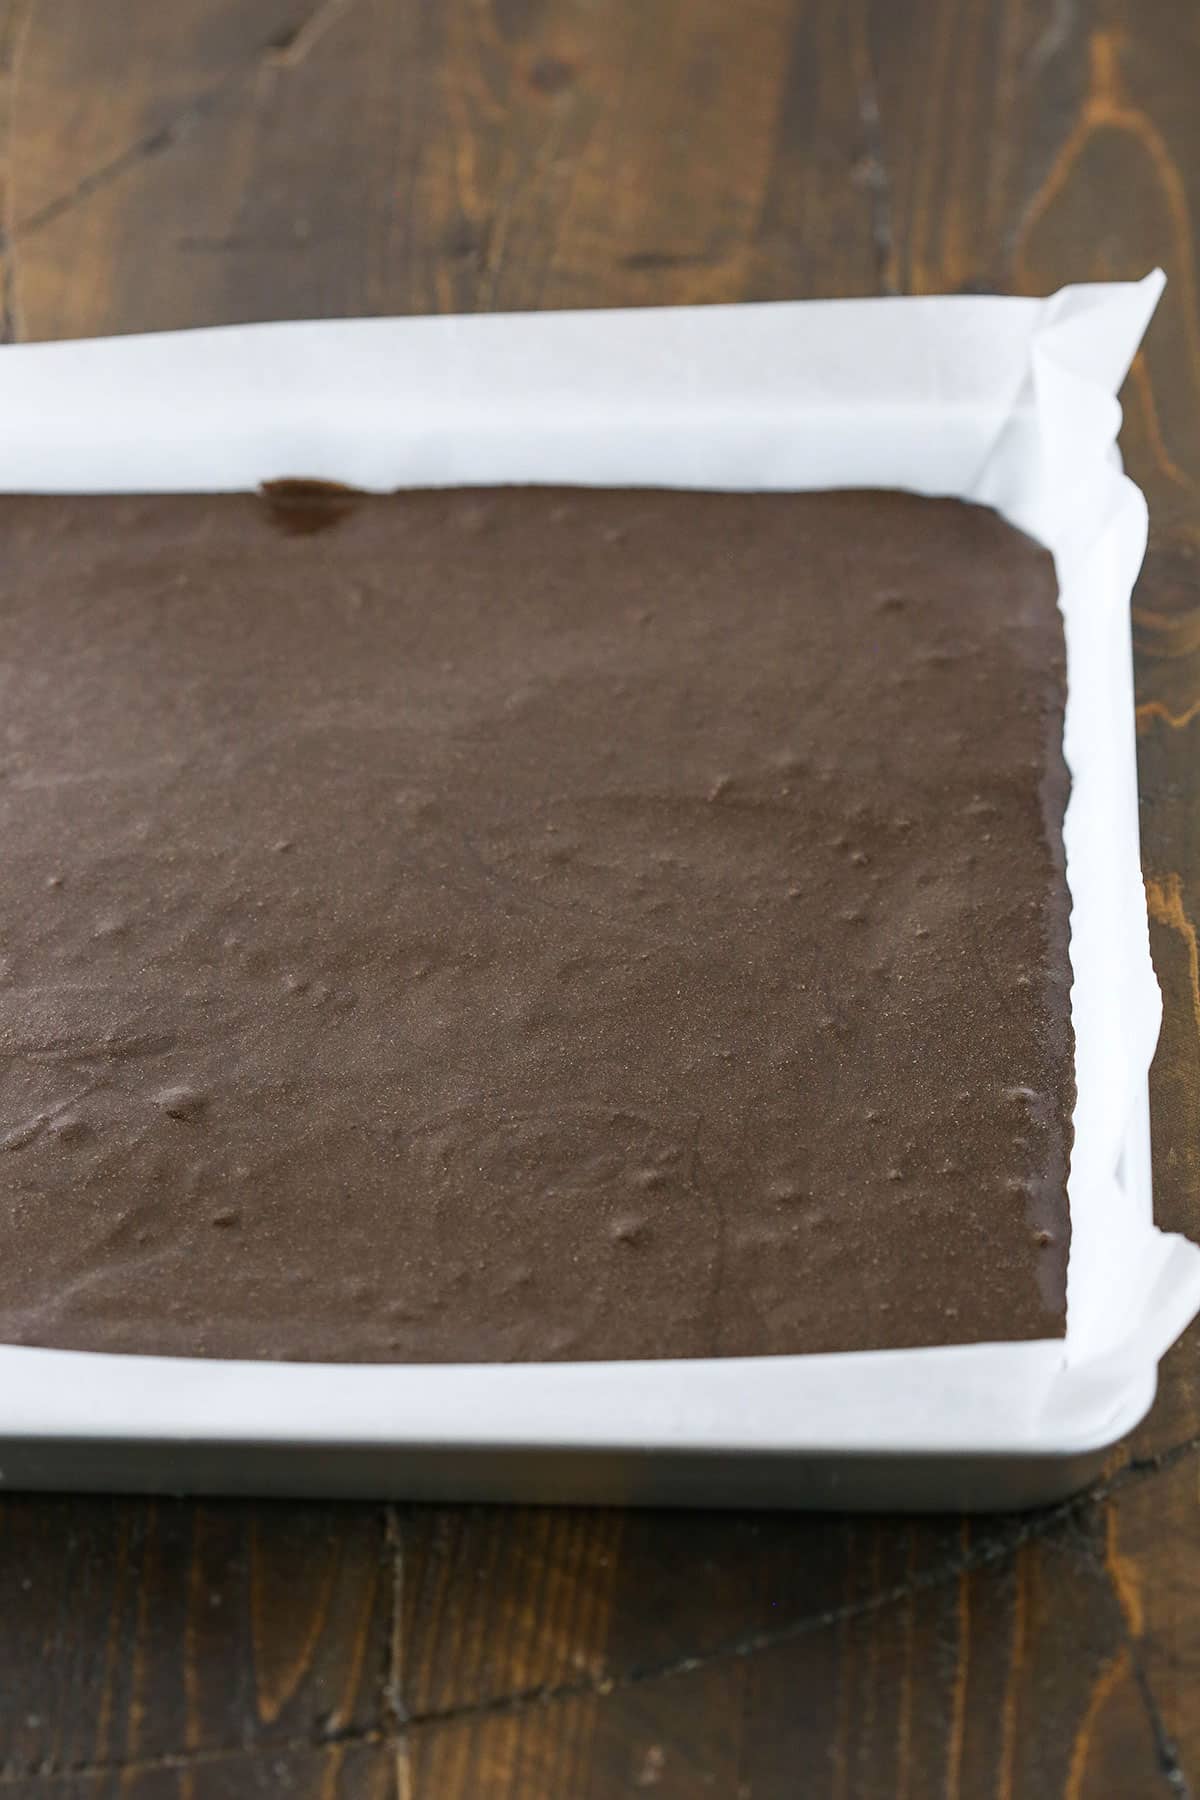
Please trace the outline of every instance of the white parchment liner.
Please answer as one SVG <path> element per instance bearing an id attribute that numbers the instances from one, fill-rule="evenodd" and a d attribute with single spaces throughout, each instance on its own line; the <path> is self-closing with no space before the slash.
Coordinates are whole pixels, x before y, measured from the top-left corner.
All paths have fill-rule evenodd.
<path id="1" fill-rule="evenodd" d="M 1067 288 L 1049 300 L 968 297 L 259 326 L 0 350 L 0 491 L 238 490 L 283 475 L 321 476 L 367 487 L 537 481 L 759 489 L 886 486 L 985 500 L 1055 554 L 1069 652 L 1066 755 L 1074 778 L 1066 822 L 1078 1094 L 1070 1188 L 1073 1227 L 1067 1340 L 832 1356 L 624 1364 L 372 1367 L 190 1361 L 0 1347 L 0 1433 L 197 1439 L 853 1449 L 1071 1450 L 1104 1440 L 1146 1406 L 1158 1358 L 1200 1307 L 1200 1250 L 1151 1225 L 1145 1082 L 1160 1020 L 1139 864 L 1129 600 L 1147 537 L 1145 503 L 1115 457 L 1119 387 L 1163 285 L 1157 273 L 1139 283 Z"/>

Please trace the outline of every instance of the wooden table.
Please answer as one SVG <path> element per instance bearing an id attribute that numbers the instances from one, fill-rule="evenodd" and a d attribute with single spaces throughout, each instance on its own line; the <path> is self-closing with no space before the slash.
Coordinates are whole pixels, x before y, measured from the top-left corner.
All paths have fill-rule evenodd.
<path id="1" fill-rule="evenodd" d="M 8 338 L 45 338 L 290 316 L 733 300 L 906 291 L 1031 291 L 1165 265 L 1172 285 L 1126 388 L 1125 457 L 1151 499 L 1152 548 L 1135 604 L 1146 881 L 1167 1015 L 1153 1086 L 1158 1218 L 1200 1237 L 1200 313 L 1194 215 L 1200 207 L 1200 12 L 1178 0 L 267 0 L 0 0 L 0 319 Z M 1131 1800 L 1200 1785 L 1200 1330 L 1167 1358 L 1157 1407 L 1096 1492 L 1040 1516 L 964 1521 L 11 1498 L 0 1509 L 0 1796 L 406 1795 L 412 1800 L 579 1800 L 645 1792 L 658 1800 L 974 1796 Z"/>

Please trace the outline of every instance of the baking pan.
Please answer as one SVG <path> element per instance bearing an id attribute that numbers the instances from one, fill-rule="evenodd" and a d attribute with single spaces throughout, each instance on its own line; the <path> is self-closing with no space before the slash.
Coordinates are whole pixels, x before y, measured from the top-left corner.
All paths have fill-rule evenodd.
<path id="1" fill-rule="evenodd" d="M 1073 780 L 1066 824 L 1078 1096 L 1070 1184 L 1072 1232 L 1066 1340 L 841 1355 L 641 1363 L 406 1367 L 253 1363 L 119 1356 L 0 1346 L 0 1482 L 10 1487 L 824 1507 L 1005 1508 L 1054 1501 L 1089 1481 L 1152 1401 L 1158 1358 L 1200 1307 L 1200 1252 L 1152 1226 L 1146 1079 L 1159 1019 L 1139 865 L 1129 599 L 1146 540 L 1145 506 L 1116 459 L 1117 391 L 1162 286 L 1157 274 L 1140 283 L 1071 288 L 1045 301 L 977 297 L 263 326 L 0 350 L 0 491 L 233 491 L 296 475 L 374 488 L 537 481 L 739 489 L 898 487 L 990 503 L 1054 552 L 1069 656 L 1065 750 Z"/>

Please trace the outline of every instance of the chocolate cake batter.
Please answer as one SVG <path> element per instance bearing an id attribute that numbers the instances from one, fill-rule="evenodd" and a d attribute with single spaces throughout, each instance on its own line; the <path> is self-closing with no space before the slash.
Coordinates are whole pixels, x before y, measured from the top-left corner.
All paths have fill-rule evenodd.
<path id="1" fill-rule="evenodd" d="M 1063 1330 L 1072 1054 L 1062 834 L 1064 654 L 1051 559 L 985 509 L 874 492 L 789 497 L 501 489 L 361 499 L 284 489 L 266 497 L 0 498 L 3 735 L 0 747 L 0 1340 L 105 1350 L 337 1360 L 640 1358 L 850 1350 L 1055 1335 Z"/>

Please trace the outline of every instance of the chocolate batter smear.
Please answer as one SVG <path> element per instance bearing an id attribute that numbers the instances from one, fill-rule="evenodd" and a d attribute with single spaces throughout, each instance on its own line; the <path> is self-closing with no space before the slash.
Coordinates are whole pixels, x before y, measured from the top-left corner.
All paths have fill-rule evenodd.
<path id="1" fill-rule="evenodd" d="M 883 492 L 787 496 L 495 489 L 362 497 L 310 489 L 264 496 L 0 499 L 4 704 L 0 772 L 0 1340 L 98 1350 L 365 1361 L 645 1358 L 834 1351 L 1050 1336 L 1063 1332 L 1073 1051 L 1062 828 L 1064 649 L 1050 557 L 986 510 Z"/>

